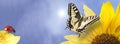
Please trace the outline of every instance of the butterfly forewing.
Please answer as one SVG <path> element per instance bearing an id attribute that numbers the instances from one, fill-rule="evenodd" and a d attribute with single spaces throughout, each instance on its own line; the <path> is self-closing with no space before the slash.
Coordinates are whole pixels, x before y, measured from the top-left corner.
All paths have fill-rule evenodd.
<path id="1" fill-rule="evenodd" d="M 69 2 L 68 9 L 68 13 L 70 16 L 71 20 L 71 24 L 74 25 L 80 20 L 81 16 L 79 12 L 79 11 L 75 5 L 76 4 L 70 3 Z"/>
<path id="2" fill-rule="evenodd" d="M 79 31 L 77 32 L 80 32 L 83 30 L 87 28 L 87 26 L 88 26 L 99 20 L 99 17 L 97 16 L 90 16 L 88 17 L 84 17 L 84 18 L 79 28 L 78 29 Z M 80 30 L 81 30 L 81 31 L 80 31 Z"/>
<path id="3" fill-rule="evenodd" d="M 82 17 L 79 12 L 76 6 L 74 5 L 76 4 L 70 3 L 68 5 L 68 11 L 69 19 L 67 21 L 67 28 L 71 30 L 72 29 L 76 30 L 75 29 L 76 26 L 74 26 L 78 24 L 75 24 L 80 22 L 78 21 L 80 21 Z M 77 27 L 78 27 L 78 26 L 77 25 Z"/>

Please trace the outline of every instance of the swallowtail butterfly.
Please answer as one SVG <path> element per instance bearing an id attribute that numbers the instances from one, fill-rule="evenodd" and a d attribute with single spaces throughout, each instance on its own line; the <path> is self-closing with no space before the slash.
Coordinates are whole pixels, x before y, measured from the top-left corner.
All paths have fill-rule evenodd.
<path id="1" fill-rule="evenodd" d="M 68 14 L 69 18 L 67 20 L 67 28 L 74 31 L 79 33 L 79 36 L 81 32 L 84 32 L 87 27 L 92 24 L 99 20 L 99 17 L 97 16 L 82 16 L 75 5 L 76 4 L 70 3 L 68 5 Z"/>

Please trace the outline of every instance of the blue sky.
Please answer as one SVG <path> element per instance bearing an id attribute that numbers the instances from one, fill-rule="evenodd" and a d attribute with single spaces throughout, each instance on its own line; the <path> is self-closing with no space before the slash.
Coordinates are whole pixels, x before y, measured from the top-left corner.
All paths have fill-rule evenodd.
<path id="1" fill-rule="evenodd" d="M 70 2 L 75 3 L 82 15 L 83 13 L 84 15 L 83 11 L 84 11 L 82 7 L 83 7 L 83 4 L 85 4 L 90 8 L 91 8 L 98 16 L 101 8 L 102 3 L 103 3 L 107 1 L 109 0 L 91 0 L 92 1 L 88 0 L 0 0 L 0 29 L 3 29 L 5 25 L 10 25 L 14 27 L 16 31 L 15 35 L 17 35 L 21 36 L 21 39 L 18 44 L 61 44 L 59 43 L 65 41 L 64 37 L 65 35 L 74 34 L 74 32 L 67 30 L 65 30 L 66 25 L 67 13 L 68 3 Z M 114 7 L 116 9 L 117 6 L 120 1 L 118 0 L 110 0 Z"/>

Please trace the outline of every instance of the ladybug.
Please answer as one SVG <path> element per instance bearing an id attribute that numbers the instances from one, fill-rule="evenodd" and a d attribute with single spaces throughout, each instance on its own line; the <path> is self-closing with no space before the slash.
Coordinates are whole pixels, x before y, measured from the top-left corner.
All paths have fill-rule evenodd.
<path id="1" fill-rule="evenodd" d="M 4 27 L 4 30 L 10 33 L 15 33 L 15 31 L 13 27 L 8 25 Z"/>

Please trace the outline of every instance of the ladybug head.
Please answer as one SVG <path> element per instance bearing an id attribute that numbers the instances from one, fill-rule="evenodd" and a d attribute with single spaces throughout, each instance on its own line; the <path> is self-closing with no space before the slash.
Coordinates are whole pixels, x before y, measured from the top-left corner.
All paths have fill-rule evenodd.
<path id="1" fill-rule="evenodd" d="M 10 33 L 15 33 L 15 31 L 13 27 L 8 25 L 4 27 L 4 30 Z"/>

